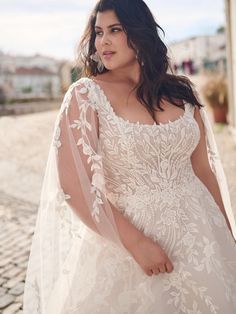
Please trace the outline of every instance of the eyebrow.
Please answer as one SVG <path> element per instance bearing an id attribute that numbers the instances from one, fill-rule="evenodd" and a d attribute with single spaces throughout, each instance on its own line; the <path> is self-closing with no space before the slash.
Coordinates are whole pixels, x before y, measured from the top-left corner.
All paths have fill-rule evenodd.
<path id="1" fill-rule="evenodd" d="M 115 26 L 123 26 L 119 23 L 115 23 L 115 24 L 110 25 L 106 28 L 111 28 Z M 102 29 L 102 27 L 95 25 L 95 28 Z"/>

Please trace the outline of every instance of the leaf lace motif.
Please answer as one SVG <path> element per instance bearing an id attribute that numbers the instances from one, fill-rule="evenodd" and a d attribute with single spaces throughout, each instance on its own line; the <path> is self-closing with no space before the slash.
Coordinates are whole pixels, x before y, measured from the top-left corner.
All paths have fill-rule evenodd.
<path id="1" fill-rule="evenodd" d="M 88 164 L 91 164 L 91 171 L 93 172 L 91 186 L 91 193 L 95 193 L 95 199 L 93 203 L 93 209 L 91 213 L 97 222 L 100 222 L 99 215 L 100 210 L 99 209 L 99 205 L 103 204 L 101 191 L 103 191 L 105 183 L 102 173 L 98 172 L 102 170 L 102 158 L 94 150 L 90 144 L 88 133 L 92 131 L 92 127 L 86 117 L 87 111 L 89 107 L 93 107 L 87 99 L 86 100 L 82 99 L 79 104 L 79 112 L 80 110 L 79 118 L 74 120 L 70 127 L 79 131 L 81 131 L 82 137 L 80 137 L 77 143 L 77 146 L 81 146 L 84 154 L 88 156 L 87 161 Z M 84 95 L 89 91 L 84 87 L 79 89 L 78 93 Z"/>

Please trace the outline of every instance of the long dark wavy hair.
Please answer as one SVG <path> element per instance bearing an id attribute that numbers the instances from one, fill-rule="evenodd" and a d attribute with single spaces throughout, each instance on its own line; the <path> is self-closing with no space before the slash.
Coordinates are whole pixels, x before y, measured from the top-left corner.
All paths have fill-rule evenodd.
<path id="1" fill-rule="evenodd" d="M 165 99 L 171 103 L 179 107 L 183 106 L 183 101 L 191 104 L 194 106 L 202 107 L 193 91 L 193 84 L 186 76 L 174 75 L 170 65 L 170 61 L 167 52 L 167 47 L 161 39 L 159 34 L 160 30 L 164 33 L 163 29 L 157 24 L 154 17 L 144 1 L 140 0 L 99 0 L 96 5 L 91 14 L 83 36 L 80 42 L 78 52 L 79 64 L 82 65 L 82 74 L 89 77 L 98 75 L 97 64 L 89 57 L 96 52 L 95 43 L 95 39 L 96 35 L 95 30 L 96 17 L 98 12 L 104 12 L 110 10 L 114 11 L 127 36 L 128 44 L 137 54 L 137 58 L 140 65 L 141 73 L 139 82 L 135 88 L 137 89 L 136 94 L 137 98 L 147 109 L 156 123 L 154 111 L 163 111 L 160 105 L 161 100 Z M 103 73 L 108 71 L 105 67 Z"/>

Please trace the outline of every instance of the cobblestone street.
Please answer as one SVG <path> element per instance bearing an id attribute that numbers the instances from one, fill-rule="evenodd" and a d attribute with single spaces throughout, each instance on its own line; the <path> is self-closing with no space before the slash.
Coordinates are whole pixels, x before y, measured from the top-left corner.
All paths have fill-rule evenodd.
<path id="1" fill-rule="evenodd" d="M 57 111 L 49 111 L 40 113 L 18 116 L 6 116 L 0 118 L 0 136 L 1 140 L 0 151 L 0 255 L 0 313 L 4 314 L 23 313 L 22 308 L 24 281 L 30 248 L 31 240 L 33 234 L 42 180 L 52 133 Z"/>
<path id="2" fill-rule="evenodd" d="M 23 313 L 22 308 L 22 301 L 25 275 L 30 247 L 31 239 L 33 233 L 43 175 L 57 111 L 49 111 L 21 116 L 6 116 L 0 118 L 0 136 L 1 140 L 0 151 L 0 197 L 1 201 L 0 206 L 0 313 L 5 314 L 18 314 Z M 230 189 L 231 198 L 234 210 L 236 213 L 236 165 L 235 161 L 236 153 L 236 147 L 230 134 L 227 127 L 221 128 L 214 128 L 217 142 Z"/>

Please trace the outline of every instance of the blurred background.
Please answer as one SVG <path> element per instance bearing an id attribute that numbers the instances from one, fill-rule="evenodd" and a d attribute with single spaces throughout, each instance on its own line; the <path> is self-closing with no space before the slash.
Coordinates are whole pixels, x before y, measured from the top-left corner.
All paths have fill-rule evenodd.
<path id="1" fill-rule="evenodd" d="M 0 7 L 0 186 L 0 313 L 7 314 L 22 313 L 22 302 L 25 274 L 40 194 L 41 187 L 55 120 L 64 94 L 71 83 L 78 79 L 80 69 L 75 66 L 76 49 L 91 10 L 97 1 L 90 0 L 0 0 Z M 201 100 L 205 105 L 214 131 L 229 186 L 233 208 L 236 213 L 236 58 L 236 0 L 200 0 L 196 1 L 146 0 L 158 23 L 166 31 L 163 39 L 168 47 L 173 70 L 176 74 L 189 76 L 195 85 Z"/>

